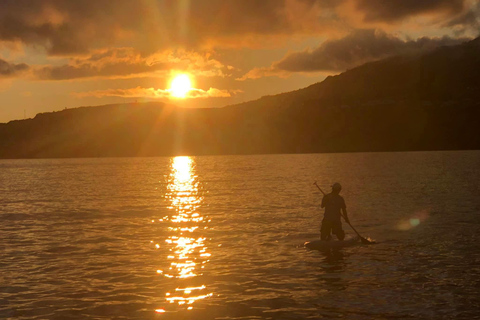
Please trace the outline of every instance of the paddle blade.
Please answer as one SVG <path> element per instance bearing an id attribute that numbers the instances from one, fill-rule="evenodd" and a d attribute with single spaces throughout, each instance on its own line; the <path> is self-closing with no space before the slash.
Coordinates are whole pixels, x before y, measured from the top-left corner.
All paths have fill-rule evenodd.
<path id="1" fill-rule="evenodd" d="M 375 241 L 366 239 L 367 238 L 360 237 L 362 243 L 365 244 L 375 244 Z"/>

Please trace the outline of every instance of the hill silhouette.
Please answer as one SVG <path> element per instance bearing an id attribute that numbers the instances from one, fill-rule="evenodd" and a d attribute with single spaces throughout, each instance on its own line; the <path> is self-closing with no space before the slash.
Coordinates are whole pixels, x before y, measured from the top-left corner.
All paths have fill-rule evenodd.
<path id="1" fill-rule="evenodd" d="M 257 100 L 222 108 L 200 109 L 185 109 L 162 103 L 125 104 L 78 108 L 39 114 L 33 119 L 13 121 L 0 125 L 0 158 L 7 158 L 136 156 L 279 153 L 440 150 L 480 149 L 480 129 L 477 124 L 480 114 L 480 37 L 460 45 L 440 48 L 421 55 L 398 56 L 366 64 L 300 90 L 261 98 Z"/>

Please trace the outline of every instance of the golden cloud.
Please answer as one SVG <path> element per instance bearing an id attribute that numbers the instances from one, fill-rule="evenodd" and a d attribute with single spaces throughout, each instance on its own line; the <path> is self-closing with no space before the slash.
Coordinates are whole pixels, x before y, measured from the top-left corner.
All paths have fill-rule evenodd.
<path id="1" fill-rule="evenodd" d="M 268 67 L 254 68 L 241 77 L 240 77 L 235 80 L 242 81 L 249 79 L 257 79 L 265 77 L 272 77 L 287 78 L 291 76 L 292 72 L 281 70 L 275 67 L 276 66 L 270 66 L 272 67 Z"/>
<path id="2" fill-rule="evenodd" d="M 165 76 L 173 70 L 180 70 L 183 72 L 187 72 L 195 76 L 200 76 L 211 77 L 215 76 L 224 77 L 230 73 L 231 67 L 224 65 L 216 59 L 213 59 L 209 53 L 203 53 L 181 50 L 166 50 L 148 55 L 144 56 L 133 48 L 113 48 L 94 51 L 92 54 L 84 57 L 77 57 L 70 59 L 68 64 L 56 66 L 51 65 L 45 66 L 37 66 L 34 72 L 35 78 L 43 80 L 65 80 L 93 78 L 131 78 L 151 76 L 154 77 Z"/>
<path id="3" fill-rule="evenodd" d="M 171 89 L 160 89 L 136 87 L 137 88 L 119 89 L 96 90 L 94 91 L 73 93 L 74 96 L 78 98 L 91 97 L 91 96 L 99 98 L 104 97 L 140 98 L 155 99 L 174 99 Z M 207 90 L 193 88 L 186 95 L 185 99 L 208 98 L 218 98 L 229 97 L 242 91 L 238 90 L 222 90 L 214 88 L 210 88 Z"/>

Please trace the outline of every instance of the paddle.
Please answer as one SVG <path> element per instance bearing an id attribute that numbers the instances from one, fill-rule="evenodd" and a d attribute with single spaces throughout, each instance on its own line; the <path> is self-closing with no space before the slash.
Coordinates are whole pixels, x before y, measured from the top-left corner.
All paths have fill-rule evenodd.
<path id="1" fill-rule="evenodd" d="M 358 236 L 361 240 L 362 243 L 367 244 L 373 244 L 374 242 L 367 239 L 361 236 L 358 232 L 342 214 L 342 216 L 347 224 L 349 225 Z M 320 191 L 323 195 L 326 195 L 323 191 L 318 185 L 315 180 L 314 184 Z"/>

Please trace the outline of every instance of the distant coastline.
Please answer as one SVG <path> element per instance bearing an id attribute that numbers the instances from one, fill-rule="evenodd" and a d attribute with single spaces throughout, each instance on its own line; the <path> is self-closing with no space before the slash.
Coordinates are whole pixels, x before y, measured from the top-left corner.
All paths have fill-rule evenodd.
<path id="1" fill-rule="evenodd" d="M 398 151 L 443 150 L 480 150 L 480 72 L 480 38 L 460 45 L 446 47 L 418 56 L 399 56 L 366 64 L 303 89 L 222 108 L 200 109 L 186 109 L 160 103 L 121 104 L 67 109 L 58 112 L 42 113 L 31 119 L 12 121 L 0 124 L 0 158 L 113 157 L 242 154 Z"/>

